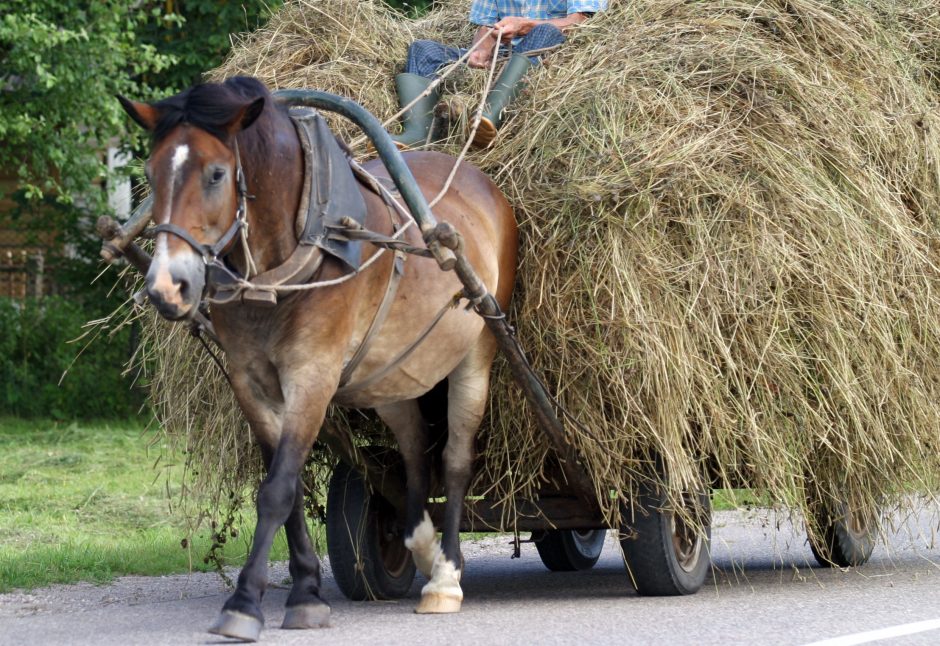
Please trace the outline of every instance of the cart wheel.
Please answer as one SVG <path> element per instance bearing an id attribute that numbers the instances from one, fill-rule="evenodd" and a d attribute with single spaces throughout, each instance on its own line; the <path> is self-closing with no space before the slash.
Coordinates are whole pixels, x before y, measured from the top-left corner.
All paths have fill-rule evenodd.
<path id="1" fill-rule="evenodd" d="M 380 496 L 370 493 L 361 474 L 341 461 L 335 468 L 329 482 L 326 513 L 326 524 L 328 552 L 334 577 L 342 593 L 352 601 L 401 598 L 408 593 L 415 575 L 415 565 L 410 551 L 405 547 L 403 539 L 404 526 L 399 522 L 394 508 Z"/>
<path id="2" fill-rule="evenodd" d="M 843 502 L 838 504 L 836 513 L 826 513 L 824 509 L 817 519 L 818 526 L 821 536 L 809 536 L 810 547 L 817 562 L 824 567 L 849 567 L 862 565 L 868 561 L 873 551 L 878 523 L 875 515 L 852 509 L 849 504 Z"/>
<path id="3" fill-rule="evenodd" d="M 705 581 L 710 565 L 709 549 L 711 516 L 710 499 L 707 493 L 683 495 L 686 506 L 685 513 L 677 514 L 668 508 L 665 493 L 661 486 L 651 484 L 642 489 L 632 508 L 625 506 L 622 510 L 623 524 L 620 542 L 631 582 L 639 594 L 647 596 L 672 596 L 693 594 L 699 590 Z M 698 505 L 694 504 L 692 496 L 696 496 Z M 699 520 L 689 520 L 690 516 Z"/>
<path id="4" fill-rule="evenodd" d="M 533 532 L 532 537 L 542 562 L 551 571 L 577 571 L 590 569 L 597 563 L 602 551 L 607 532 L 601 529 L 585 530 L 570 530 L 554 529 Z"/>

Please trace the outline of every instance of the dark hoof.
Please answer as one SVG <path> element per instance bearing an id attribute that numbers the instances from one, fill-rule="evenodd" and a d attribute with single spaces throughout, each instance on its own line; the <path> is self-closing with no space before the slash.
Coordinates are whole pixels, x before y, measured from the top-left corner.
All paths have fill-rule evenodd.
<path id="1" fill-rule="evenodd" d="M 328 625 L 330 616 L 331 609 L 326 603 L 321 604 L 307 604 L 290 607 L 287 608 L 281 629 L 308 629 L 324 627 Z"/>
<path id="2" fill-rule="evenodd" d="M 215 634 L 236 639 L 247 642 L 254 642 L 258 640 L 263 626 L 263 622 L 250 615 L 230 610 L 224 610 L 214 624 L 209 628 L 209 632 Z"/>

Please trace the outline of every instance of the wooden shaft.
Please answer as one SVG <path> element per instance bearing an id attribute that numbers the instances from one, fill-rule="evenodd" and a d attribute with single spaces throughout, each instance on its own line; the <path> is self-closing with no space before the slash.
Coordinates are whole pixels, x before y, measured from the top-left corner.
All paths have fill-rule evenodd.
<path id="1" fill-rule="evenodd" d="M 513 377 L 531 406 L 542 431 L 547 434 L 560 461 L 565 478 L 580 498 L 593 509 L 597 507 L 594 483 L 576 448 L 568 439 L 562 424 L 555 413 L 551 398 L 540 381 L 536 378 L 515 339 L 512 330 L 494 297 L 489 292 L 462 251 L 462 241 L 458 232 L 448 223 L 440 223 L 434 238 L 444 246 L 453 250 L 456 258 L 454 270 L 464 287 L 466 295 L 474 304 L 477 311 L 496 338 L 498 345 L 508 360 Z"/>
<path id="2" fill-rule="evenodd" d="M 152 217 L 153 196 L 149 196 L 140 203 L 126 223 L 122 226 L 109 216 L 101 216 L 97 223 L 97 229 L 103 243 L 100 255 L 108 263 L 114 262 L 117 258 L 123 254 L 125 248 L 139 236 L 149 224 Z"/>

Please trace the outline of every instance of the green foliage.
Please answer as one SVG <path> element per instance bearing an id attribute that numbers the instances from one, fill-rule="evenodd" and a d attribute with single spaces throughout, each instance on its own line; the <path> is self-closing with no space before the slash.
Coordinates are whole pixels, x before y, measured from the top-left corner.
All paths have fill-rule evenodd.
<path id="1" fill-rule="evenodd" d="M 92 3 L 75 0 L 15 0 L 5 3 L 0 23 L 0 170 L 15 175 L 15 185 L 10 195 L 16 206 L 0 216 L 0 226 L 25 232 L 33 245 L 46 248 L 47 272 L 52 282 L 69 294 L 100 302 L 103 290 L 89 290 L 88 284 L 98 271 L 97 238 L 89 228 L 106 207 L 101 180 L 107 180 L 103 154 L 108 145 L 143 151 L 142 131 L 131 124 L 115 99 L 116 93 L 140 100 L 163 98 L 199 80 L 202 72 L 218 65 L 229 49 L 229 33 L 250 30 L 281 4 L 280 0 L 242 0 L 238 2 L 150 0 L 134 3 L 124 0 L 108 0 Z"/>
<path id="2" fill-rule="evenodd" d="M 65 419 L 124 418 L 138 414 L 143 401 L 143 393 L 120 373 L 129 356 L 131 344 L 131 329 L 127 328 L 110 337 L 97 340 L 89 351 L 76 358 L 87 339 L 71 342 L 82 335 L 82 329 L 89 316 L 89 309 L 76 301 L 55 297 L 39 300 L 16 301 L 0 299 L 0 388 L 0 415 Z"/>
<path id="3" fill-rule="evenodd" d="M 142 75 L 151 85 L 162 87 L 169 93 L 181 90 L 201 80 L 203 74 L 221 64 L 230 47 L 230 35 L 255 30 L 274 11 L 282 4 L 282 0 L 191 0 L 181 1 L 167 0 L 155 1 L 143 2 L 139 10 L 150 16 L 139 32 L 139 41 L 174 59 L 173 66 Z"/>
<path id="4" fill-rule="evenodd" d="M 387 4 L 407 15 L 416 16 L 422 15 L 430 9 L 434 0 L 386 0 Z"/>
<path id="5" fill-rule="evenodd" d="M 0 18 L 0 141 L 0 167 L 16 174 L 19 190 L 25 199 L 38 200 L 49 193 L 65 204 L 79 199 L 102 202 L 99 192 L 88 191 L 92 183 L 103 178 L 105 168 L 99 157 L 103 147 L 124 130 L 125 118 L 113 96 L 118 93 L 146 97 L 154 94 L 148 86 L 135 80 L 167 69 L 173 58 L 138 40 L 137 33 L 146 17 L 124 0 L 101 0 L 94 2 L 63 2 L 59 0 L 7 0 Z"/>

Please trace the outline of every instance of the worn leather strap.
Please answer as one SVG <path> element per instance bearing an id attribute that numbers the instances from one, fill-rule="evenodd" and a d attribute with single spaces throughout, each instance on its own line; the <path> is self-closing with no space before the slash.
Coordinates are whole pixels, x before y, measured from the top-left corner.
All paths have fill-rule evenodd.
<path id="1" fill-rule="evenodd" d="M 392 269 L 382 301 L 362 341 L 342 370 L 339 384 L 341 388 L 347 384 L 354 372 L 368 352 L 378 332 L 384 323 L 393 304 L 404 269 L 405 254 L 396 250 Z"/>
<path id="2" fill-rule="evenodd" d="M 448 311 L 458 306 L 463 295 L 459 294 L 447 302 L 430 323 L 419 335 L 413 343 L 395 357 L 389 364 L 362 380 L 351 385 L 341 387 L 336 391 L 335 396 L 346 396 L 363 390 L 375 384 L 388 375 L 410 356 L 421 344 Z"/>

